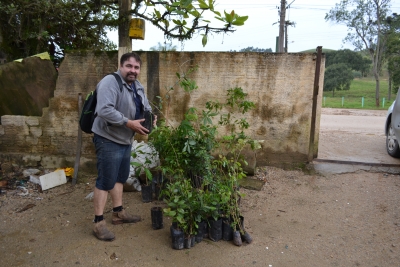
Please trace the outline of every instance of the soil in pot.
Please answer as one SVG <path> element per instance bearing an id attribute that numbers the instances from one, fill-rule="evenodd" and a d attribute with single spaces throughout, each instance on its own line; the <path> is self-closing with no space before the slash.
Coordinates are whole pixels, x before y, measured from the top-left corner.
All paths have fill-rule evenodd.
<path id="1" fill-rule="evenodd" d="M 182 230 L 174 228 L 172 225 L 170 228 L 172 243 L 172 248 L 175 249 L 180 250 L 184 248 L 184 242 L 185 238 L 184 237 L 184 233 Z"/>
<path id="2" fill-rule="evenodd" d="M 152 228 L 155 230 L 164 228 L 163 227 L 163 214 L 162 207 L 153 207 L 152 206 L 151 210 Z"/>
<path id="3" fill-rule="evenodd" d="M 145 203 L 151 202 L 153 199 L 153 194 L 152 185 L 142 185 L 141 191 L 142 195 L 142 201 Z"/>
<path id="4" fill-rule="evenodd" d="M 215 242 L 216 242 L 222 239 L 222 218 L 216 220 L 213 219 L 209 220 L 209 239 L 210 239 Z"/>

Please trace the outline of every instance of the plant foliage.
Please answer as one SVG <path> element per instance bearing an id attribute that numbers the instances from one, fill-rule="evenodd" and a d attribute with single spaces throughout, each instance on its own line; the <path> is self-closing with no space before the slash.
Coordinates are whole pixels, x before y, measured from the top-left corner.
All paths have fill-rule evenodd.
<path id="1" fill-rule="evenodd" d="M 170 99 L 170 92 L 176 89 L 172 86 L 160 101 L 159 109 L 164 116 L 159 125 L 149 134 L 149 141 L 159 153 L 160 161 L 160 168 L 162 172 L 169 180 L 167 187 L 162 193 L 168 206 L 164 211 L 166 215 L 171 216 L 178 226 L 184 230 L 187 235 L 193 235 L 196 231 L 198 222 L 209 217 L 218 218 L 221 214 L 233 219 L 233 225 L 238 226 L 240 211 L 238 201 L 240 197 L 238 181 L 246 176 L 241 164 L 247 164 L 242 155 L 243 149 L 247 148 L 255 150 L 260 148 L 259 143 L 246 135 L 245 131 L 250 125 L 243 116 L 255 107 L 254 103 L 246 99 L 248 95 L 239 87 L 228 89 L 225 102 L 211 101 L 207 102 L 205 107 L 202 111 L 195 107 L 189 107 L 183 120 L 175 127 L 169 124 L 168 115 L 168 106 L 164 106 L 164 99 Z M 177 73 L 177 84 L 190 96 L 198 87 L 195 81 L 190 79 L 189 74 L 196 69 L 191 69 L 185 73 Z"/>
<path id="2" fill-rule="evenodd" d="M 138 0 L 132 1 L 132 7 L 129 12 L 120 13 L 118 3 L 121 1 L 108 0 L 1 0 L 0 5 L 0 32 L 2 41 L 0 45 L 0 50 L 7 54 L 8 61 L 33 55 L 45 51 L 49 51 L 51 55 L 59 61 L 63 57 L 64 51 L 72 49 L 84 49 L 113 50 L 117 47 L 107 37 L 107 31 L 117 29 L 121 23 L 128 20 L 130 16 L 144 19 L 154 25 L 164 33 L 166 39 L 174 38 L 182 41 L 190 39 L 196 34 L 201 34 L 203 46 L 207 43 L 208 36 L 214 33 L 227 33 L 234 32 L 236 26 L 241 26 L 247 20 L 248 16 L 240 16 L 233 10 L 229 12 L 222 12 L 215 10 L 216 0 L 176 0 L 166 1 Z"/>

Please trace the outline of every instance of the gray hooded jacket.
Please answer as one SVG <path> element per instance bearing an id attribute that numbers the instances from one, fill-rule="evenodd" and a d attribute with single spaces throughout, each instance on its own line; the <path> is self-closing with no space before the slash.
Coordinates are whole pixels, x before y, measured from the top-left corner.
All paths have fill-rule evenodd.
<path id="1" fill-rule="evenodd" d="M 119 69 L 116 73 L 120 76 L 123 84 L 123 90 L 121 91 L 117 81 L 113 75 L 107 75 L 99 82 L 96 88 L 97 92 L 97 103 L 96 110 L 97 116 L 93 124 L 92 129 L 93 132 L 103 137 L 120 144 L 126 144 L 128 145 L 132 143 L 135 132 L 125 126 L 128 120 L 134 120 L 135 117 L 136 107 L 133 97 L 133 90 L 125 81 L 122 77 Z M 139 81 L 135 81 L 137 93 L 140 95 L 144 111 L 151 111 L 152 109 L 144 92 L 144 88 Z"/>

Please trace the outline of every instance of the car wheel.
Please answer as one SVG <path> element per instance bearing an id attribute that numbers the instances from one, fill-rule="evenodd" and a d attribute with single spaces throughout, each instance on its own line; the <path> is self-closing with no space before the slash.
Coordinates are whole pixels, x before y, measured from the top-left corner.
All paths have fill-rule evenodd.
<path id="1" fill-rule="evenodd" d="M 388 154 L 393 157 L 399 158 L 400 156 L 400 150 L 399 145 L 394 132 L 392 125 L 392 123 L 390 122 L 388 131 L 386 137 L 386 146 Z"/>

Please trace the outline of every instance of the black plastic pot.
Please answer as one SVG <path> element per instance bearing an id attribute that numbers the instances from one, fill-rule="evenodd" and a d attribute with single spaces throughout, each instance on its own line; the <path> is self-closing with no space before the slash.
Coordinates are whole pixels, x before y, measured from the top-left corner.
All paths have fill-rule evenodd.
<path id="1" fill-rule="evenodd" d="M 142 185 L 141 190 L 142 196 L 142 200 L 144 203 L 151 202 L 153 199 L 153 194 L 152 185 Z"/>
<path id="2" fill-rule="evenodd" d="M 241 236 L 239 231 L 234 231 L 233 234 L 233 242 L 236 246 L 240 246 L 242 245 L 242 241 Z"/>
<path id="3" fill-rule="evenodd" d="M 175 249 L 180 250 L 184 248 L 184 240 L 185 240 L 183 231 L 179 229 L 177 229 L 172 226 L 170 228 L 172 243 L 172 248 Z"/>
<path id="4" fill-rule="evenodd" d="M 164 228 L 163 227 L 163 214 L 162 207 L 153 207 L 151 208 L 151 212 L 152 228 L 155 230 Z"/>
<path id="5" fill-rule="evenodd" d="M 205 222 L 203 236 L 203 238 L 208 238 L 209 236 L 209 224 L 207 219 Z"/>
<path id="6" fill-rule="evenodd" d="M 216 220 L 213 219 L 209 220 L 209 239 L 210 239 L 215 242 L 216 242 L 222 239 L 222 218 Z"/>
<path id="7" fill-rule="evenodd" d="M 195 236 L 195 241 L 196 243 L 200 243 L 203 239 L 204 235 L 204 233 L 206 230 L 206 221 L 202 221 L 198 223 L 198 230 L 196 235 Z"/>
<path id="8" fill-rule="evenodd" d="M 249 233 L 245 231 L 242 235 L 241 233 L 241 239 L 249 244 L 252 243 L 253 239 L 252 241 L 252 238 Z"/>
<path id="9" fill-rule="evenodd" d="M 227 218 L 223 218 L 222 221 L 222 239 L 226 241 L 231 241 L 233 238 L 233 229 L 230 224 L 232 222 Z"/>
<path id="10" fill-rule="evenodd" d="M 195 245 L 195 236 L 188 236 L 184 238 L 184 247 L 185 249 L 189 249 Z"/>

